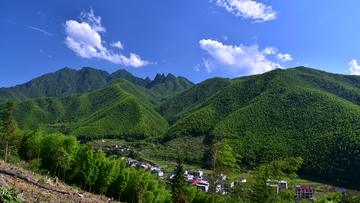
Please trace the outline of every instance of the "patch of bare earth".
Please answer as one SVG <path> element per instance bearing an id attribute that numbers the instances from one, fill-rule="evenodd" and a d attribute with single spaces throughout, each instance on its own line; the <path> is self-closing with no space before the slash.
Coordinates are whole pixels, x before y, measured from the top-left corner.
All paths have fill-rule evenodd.
<path id="1" fill-rule="evenodd" d="M 14 193 L 17 195 L 21 195 L 21 201 L 24 202 L 81 202 L 83 203 L 88 202 L 96 202 L 100 203 L 107 202 L 111 202 L 109 198 L 103 195 L 97 195 L 87 192 L 73 188 L 70 186 L 63 183 L 59 182 L 54 183 L 54 180 L 38 174 L 32 172 L 16 166 L 6 163 L 2 160 L 0 160 L 0 167 L 5 168 L 8 173 L 14 171 L 23 176 L 21 177 L 15 176 L 4 173 L 0 173 L 0 188 L 10 189 L 11 188 L 15 188 L 16 192 Z M 40 185 L 44 185 L 45 187 L 52 188 L 53 190 L 44 188 L 33 183 L 30 181 L 34 181 Z M 24 176 L 28 177 L 28 180 L 24 180 Z"/>

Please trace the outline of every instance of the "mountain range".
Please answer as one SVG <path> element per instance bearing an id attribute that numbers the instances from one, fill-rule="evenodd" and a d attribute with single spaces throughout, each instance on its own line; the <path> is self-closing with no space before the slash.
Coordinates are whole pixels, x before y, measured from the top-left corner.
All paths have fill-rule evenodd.
<path id="1" fill-rule="evenodd" d="M 106 71 L 94 69 L 89 67 L 85 67 L 78 71 L 66 67 L 53 73 L 49 73 L 34 79 L 26 83 L 6 88 L 4 87 L 0 88 L 0 102 L 6 101 L 8 98 L 18 102 L 36 98 L 53 97 L 61 98 L 73 94 L 91 92 L 116 79 L 123 78 L 134 84 L 150 89 L 159 96 L 158 99 L 174 95 L 174 94 L 190 87 L 195 84 L 185 78 L 180 76 L 176 78 L 174 75 L 170 74 L 166 75 L 168 76 L 157 74 L 153 81 L 148 77 L 144 79 L 135 76 L 123 69 L 121 69 L 110 74 Z"/>
<path id="2" fill-rule="evenodd" d="M 190 138 L 204 136 L 211 140 L 216 135 L 223 134 L 234 151 L 243 157 L 242 162 L 243 166 L 253 168 L 260 164 L 287 157 L 300 156 L 305 160 L 300 172 L 334 181 L 339 181 L 355 185 L 360 183 L 360 127 L 360 77 L 352 75 L 339 75 L 304 67 L 297 67 L 288 69 L 277 69 L 262 74 L 232 79 L 224 78 L 212 78 L 195 85 L 183 77 L 168 76 L 157 74 L 154 80 L 137 78 L 122 69 L 109 75 L 104 71 L 87 68 L 77 71 L 66 68 L 53 73 L 42 76 L 22 85 L 9 88 L 2 88 L 0 92 L 3 101 L 10 98 L 18 101 L 15 106 L 14 116 L 20 128 L 30 129 L 45 128 L 50 132 L 60 131 L 66 134 L 72 134 L 78 137 L 95 139 L 105 137 L 130 139 L 155 139 L 164 144 L 177 138 Z"/>

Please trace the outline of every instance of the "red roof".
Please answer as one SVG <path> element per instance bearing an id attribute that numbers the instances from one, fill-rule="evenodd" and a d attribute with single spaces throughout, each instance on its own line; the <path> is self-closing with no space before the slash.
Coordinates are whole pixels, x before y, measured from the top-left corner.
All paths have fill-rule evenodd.
<path id="1" fill-rule="evenodd" d="M 198 181 L 194 181 L 192 184 L 196 185 L 201 181 L 196 180 Z"/>
<path id="2" fill-rule="evenodd" d="M 301 189 L 307 189 L 312 190 L 312 188 L 308 186 L 302 186 Z"/>

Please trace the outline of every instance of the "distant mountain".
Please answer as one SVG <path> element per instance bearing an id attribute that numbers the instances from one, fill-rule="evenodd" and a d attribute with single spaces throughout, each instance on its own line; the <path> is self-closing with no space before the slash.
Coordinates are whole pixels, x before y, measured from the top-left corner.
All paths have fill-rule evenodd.
<path id="1" fill-rule="evenodd" d="M 153 97 L 154 93 L 147 89 L 131 83 L 124 79 L 118 79 L 113 81 L 101 88 L 90 93 L 76 94 L 61 98 L 50 97 L 46 98 L 33 99 L 18 103 L 15 103 L 14 117 L 21 129 L 38 129 L 44 124 L 48 133 L 60 131 L 66 134 L 72 134 L 80 138 L 89 138 L 94 139 L 99 137 L 137 139 L 142 139 L 162 133 L 168 128 L 168 124 L 165 119 L 156 112 L 151 106 L 155 105 L 157 101 Z M 0 106 L 3 109 L 3 102 Z"/>
<path id="2" fill-rule="evenodd" d="M 54 73 L 49 73 L 34 79 L 26 83 L 7 88 L 0 88 L 0 102 L 2 102 L 11 99 L 17 102 L 35 98 L 54 97 L 61 98 L 76 93 L 84 93 L 93 91 L 116 79 L 121 78 L 125 79 L 137 85 L 153 90 L 154 93 L 158 95 L 158 101 L 166 97 L 171 96 L 194 85 L 195 84 L 180 76 L 177 78 L 170 73 L 167 77 L 163 74 L 160 80 L 159 78 L 160 74 L 157 75 L 153 81 L 148 78 L 144 79 L 133 76 L 132 74 L 123 69 L 117 71 L 111 74 L 105 71 L 94 69 L 89 67 L 85 67 L 78 71 L 68 68 L 64 68 L 59 70 Z"/>
<path id="3" fill-rule="evenodd" d="M 229 143 L 236 152 L 243 156 L 243 165 L 253 166 L 273 160 L 294 156 L 300 156 L 306 159 L 301 172 L 335 181 L 339 180 L 356 185 L 360 183 L 360 144 L 360 83 L 360 76 L 355 76 L 332 74 L 304 67 L 283 70 L 278 69 L 259 75 L 246 78 L 233 79 L 230 84 L 224 79 L 209 79 L 190 88 L 161 103 L 156 109 L 162 115 L 173 125 L 161 136 L 164 142 L 175 138 L 206 135 L 212 137 L 218 134 L 224 134 Z M 218 81 L 218 85 L 210 86 L 212 80 Z"/>

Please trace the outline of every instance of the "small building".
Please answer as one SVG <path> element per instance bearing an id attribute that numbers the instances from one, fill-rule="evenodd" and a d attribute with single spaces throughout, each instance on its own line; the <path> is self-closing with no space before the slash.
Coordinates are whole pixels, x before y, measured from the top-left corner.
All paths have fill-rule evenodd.
<path id="1" fill-rule="evenodd" d="M 193 180 L 194 176 L 189 174 L 184 174 L 185 178 L 188 180 Z"/>
<path id="2" fill-rule="evenodd" d="M 280 180 L 280 189 L 288 189 L 288 187 L 287 182 L 282 180 L 281 182 Z"/>
<path id="3" fill-rule="evenodd" d="M 155 170 L 156 173 L 157 171 L 158 176 L 161 177 L 165 174 L 162 173 L 164 172 L 160 170 Z"/>
<path id="4" fill-rule="evenodd" d="M 344 195 L 346 195 L 346 189 L 338 188 L 335 189 L 336 192 L 340 192 Z"/>
<path id="5" fill-rule="evenodd" d="M 236 182 L 239 184 L 246 183 L 246 178 L 242 177 L 240 177 L 240 179 Z"/>
<path id="6" fill-rule="evenodd" d="M 129 164 L 131 166 L 136 166 L 139 162 L 138 161 L 134 159 L 128 158 L 127 160 L 127 164 Z"/>
<path id="7" fill-rule="evenodd" d="M 174 176 L 174 174 L 168 174 L 168 180 L 172 179 Z"/>
<path id="8" fill-rule="evenodd" d="M 112 146 L 111 144 L 111 147 L 116 148 L 118 148 L 118 145 L 113 144 Z"/>
<path id="9" fill-rule="evenodd" d="M 196 186 L 197 186 L 197 184 L 201 181 L 195 180 L 197 181 L 193 181 L 192 184 Z"/>
<path id="10" fill-rule="evenodd" d="M 314 200 L 314 196 L 313 189 L 311 187 L 307 186 L 293 186 L 295 187 L 296 195 L 295 194 L 294 199 L 301 200 L 301 199 Z"/>
<path id="11" fill-rule="evenodd" d="M 196 184 L 197 188 L 197 189 L 201 189 L 206 192 L 208 192 L 209 187 L 209 183 L 206 181 L 199 181 L 197 185 Z"/>
<path id="12" fill-rule="evenodd" d="M 194 176 L 198 176 L 199 177 L 203 176 L 203 171 L 197 170 L 194 172 Z"/>

